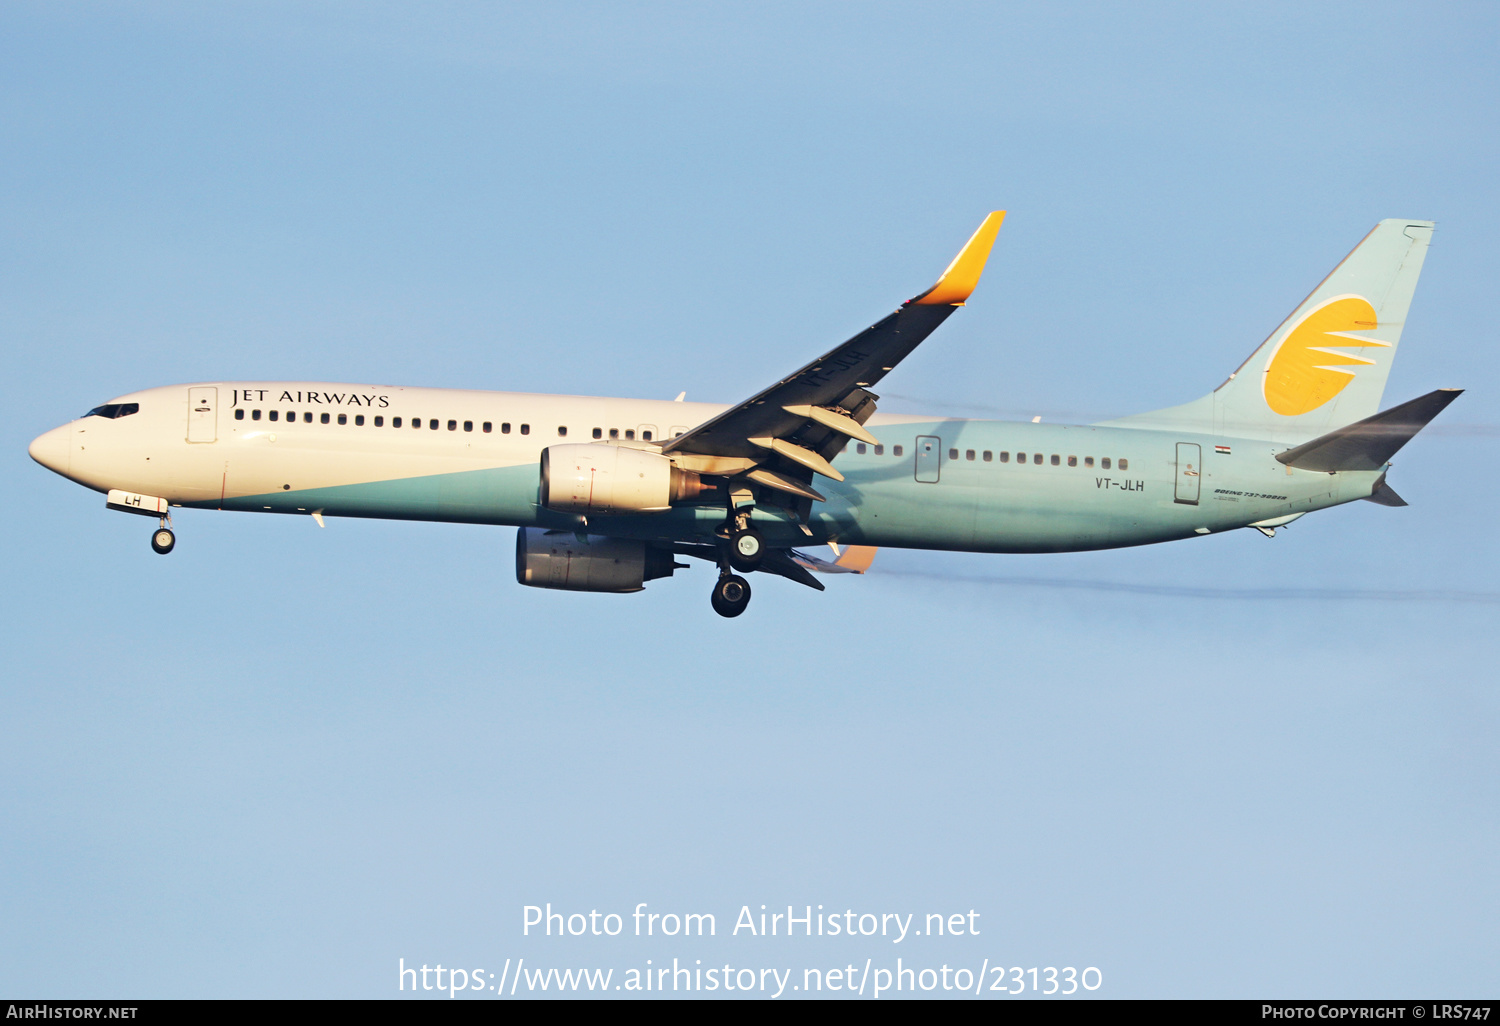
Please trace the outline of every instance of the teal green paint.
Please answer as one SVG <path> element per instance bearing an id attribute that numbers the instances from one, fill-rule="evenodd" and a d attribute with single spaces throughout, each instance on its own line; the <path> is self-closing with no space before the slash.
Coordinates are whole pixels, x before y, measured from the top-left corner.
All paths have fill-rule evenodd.
<path id="1" fill-rule="evenodd" d="M 1074 551 L 1154 543 L 1241 527 L 1253 522 L 1334 505 L 1368 495 L 1378 474 L 1288 472 L 1273 456 L 1285 446 L 1235 438 L 1230 455 L 1215 454 L 1216 437 L 1193 432 L 963 420 L 946 420 L 875 428 L 887 455 L 859 454 L 853 444 L 835 461 L 847 480 L 815 482 L 828 501 L 814 505 L 808 538 L 783 510 L 769 505 L 757 510 L 755 519 L 773 546 L 830 540 L 886 546 L 1016 553 Z M 538 465 L 526 465 L 267 494 L 188 505 L 235 510 L 440 521 L 582 530 L 582 518 L 537 508 Z M 682 506 L 661 514 L 588 517 L 588 532 L 669 541 L 707 537 L 724 518 L 722 506 Z M 1193 506 L 1174 501 L 1178 442 L 1197 443 L 1202 454 L 1200 501 Z M 942 440 L 939 482 L 918 483 L 913 472 L 916 436 L 933 434 Z M 1016 453 L 1041 454 L 1045 462 L 1017 464 Z M 901 458 L 890 455 L 895 445 L 904 447 Z M 998 462 L 1000 452 L 1011 453 L 1009 463 Z M 1099 465 L 1106 456 L 1113 465 L 1107 472 Z M 996 455 L 989 463 L 981 458 L 986 449 Z"/>
<path id="2" fill-rule="evenodd" d="M 1241 366 L 1213 392 L 1190 403 L 1113 420 L 1100 425 L 1194 431 L 1211 430 L 1221 438 L 1267 439 L 1294 445 L 1377 413 L 1396 353 L 1433 232 L 1434 222 L 1386 218 L 1336 267 Z M 1335 298 L 1350 295 L 1364 297 L 1376 312 L 1378 325 L 1358 334 L 1380 342 L 1381 346 L 1359 348 L 1361 359 L 1369 361 L 1331 398 L 1301 415 L 1289 416 L 1273 412 L 1263 392 L 1267 364 L 1289 330 L 1308 313 Z"/>
<path id="3" fill-rule="evenodd" d="M 538 526 L 537 505 L 538 465 L 526 465 L 309 489 L 281 491 L 226 500 L 186 504 L 200 507 L 262 512 L 303 513 L 319 510 L 329 516 L 358 517 Z"/>

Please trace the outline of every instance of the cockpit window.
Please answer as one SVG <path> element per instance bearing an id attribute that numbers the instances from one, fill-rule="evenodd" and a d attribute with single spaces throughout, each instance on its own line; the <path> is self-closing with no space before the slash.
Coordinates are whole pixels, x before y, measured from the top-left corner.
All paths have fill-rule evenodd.
<path id="1" fill-rule="evenodd" d="M 117 404 L 107 404 L 95 407 L 86 413 L 84 417 L 99 416 L 108 419 L 115 419 L 139 413 L 139 403 L 119 403 Z"/>

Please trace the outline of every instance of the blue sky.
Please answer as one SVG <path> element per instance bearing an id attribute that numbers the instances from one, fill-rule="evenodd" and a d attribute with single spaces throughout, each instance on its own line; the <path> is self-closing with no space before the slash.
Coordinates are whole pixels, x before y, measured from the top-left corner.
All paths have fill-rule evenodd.
<path id="1" fill-rule="evenodd" d="M 1492 5 L 498 5 L 14 3 L 0 12 L 0 355 L 4 368 L 0 466 L 11 502 L 0 697 L 0 988 L 11 994 L 89 996 L 393 996 L 398 960 L 495 969 L 507 959 L 626 968 L 673 957 L 800 967 L 903 956 L 925 963 L 1099 966 L 1109 996 L 1435 996 L 1491 992 L 1500 945 L 1500 703 L 1495 692 L 1495 329 L 1498 13 Z M 1398 457 L 1390 479 L 1410 508 L 1357 503 L 1309 517 L 1269 541 L 1252 532 L 1134 550 L 1040 558 L 882 551 L 873 573 L 817 593 L 769 579 L 740 620 L 712 616 L 701 566 L 627 597 L 549 594 L 514 584 L 509 529 L 183 513 L 171 558 L 151 554 L 143 525 L 27 459 L 30 438 L 119 393 L 172 382 L 279 377 L 735 402 L 857 331 L 930 282 L 990 208 L 1010 211 L 980 291 L 883 385 L 885 411 L 1089 420 L 1185 402 L 1216 386 L 1380 217 L 1433 218 L 1440 223 L 1386 395 L 1387 405 L 1441 386 L 1470 390 Z M 981 911 L 981 937 L 924 938 L 925 947 L 722 937 L 741 904 L 900 912 Z M 522 905 L 715 912 L 722 935 L 704 942 L 522 938 Z"/>

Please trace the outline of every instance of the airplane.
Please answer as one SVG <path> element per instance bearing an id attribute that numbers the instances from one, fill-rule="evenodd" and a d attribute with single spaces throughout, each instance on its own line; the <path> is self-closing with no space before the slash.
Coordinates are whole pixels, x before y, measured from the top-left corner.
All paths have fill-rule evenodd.
<path id="1" fill-rule="evenodd" d="M 1392 455 L 1462 392 L 1443 388 L 1381 412 L 1379 405 L 1434 226 L 1430 221 L 1383 219 L 1221 386 L 1184 405 L 1092 424 L 1047 424 L 877 413 L 876 386 L 974 292 L 1006 213 L 991 212 L 933 286 L 839 346 L 735 406 L 656 400 L 291 381 L 224 381 L 159 387 L 119 396 L 32 441 L 29 455 L 52 471 L 106 495 L 106 508 L 156 518 L 151 547 L 162 555 L 173 551 L 172 510 L 180 507 L 299 515 L 455 522 L 516 526 L 516 580 L 530 587 L 627 594 L 687 566 L 676 557 L 701 558 L 718 567 L 710 605 L 725 618 L 741 615 L 752 596 L 746 573 L 769 573 L 824 591 L 815 574 L 864 572 L 878 546 L 1016 554 L 1094 550 L 1195 538 L 1248 527 L 1267 535 L 1309 512 L 1361 499 L 1393 507 L 1406 504 L 1386 481 Z M 826 544 L 839 556 L 831 561 L 801 550 Z"/>

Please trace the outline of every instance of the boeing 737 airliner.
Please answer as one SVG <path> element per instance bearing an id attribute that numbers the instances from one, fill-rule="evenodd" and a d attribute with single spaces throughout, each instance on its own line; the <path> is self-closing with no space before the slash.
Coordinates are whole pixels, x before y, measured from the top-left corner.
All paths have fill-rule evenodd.
<path id="1" fill-rule="evenodd" d="M 1383 220 L 1222 385 L 1186 405 L 1090 425 L 1058 425 L 877 414 L 874 387 L 971 295 L 1003 220 L 1004 212 L 991 213 L 934 285 L 849 341 L 737 405 L 289 381 L 226 381 L 168 386 L 120 396 L 35 439 L 29 453 L 44 467 L 106 495 L 107 508 L 158 518 L 151 546 L 163 555 L 173 550 L 172 507 L 306 515 L 462 522 L 515 526 L 517 579 L 525 586 L 629 593 L 684 566 L 675 557 L 699 557 L 719 566 L 711 604 L 722 616 L 738 616 L 749 603 L 748 572 L 768 572 L 822 590 L 814 573 L 863 572 L 878 546 L 1007 553 L 1076 551 L 1147 544 L 1251 527 L 1267 535 L 1305 513 L 1359 499 L 1404 506 L 1385 478 L 1391 456 L 1460 393 L 1444 389 L 1377 412 L 1434 225 L 1430 221 Z M 797 550 L 816 543 L 850 547 L 832 561 Z"/>

